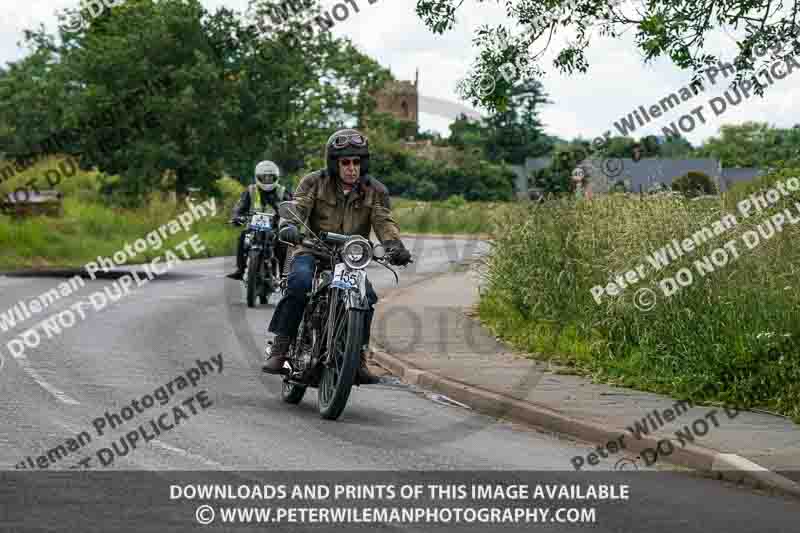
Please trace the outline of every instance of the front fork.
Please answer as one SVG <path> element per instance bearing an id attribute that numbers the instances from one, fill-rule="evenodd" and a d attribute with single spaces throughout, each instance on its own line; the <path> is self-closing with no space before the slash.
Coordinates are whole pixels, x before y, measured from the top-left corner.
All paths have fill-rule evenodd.
<path id="1" fill-rule="evenodd" d="M 343 303 L 343 316 L 337 317 L 341 320 L 346 319 L 346 316 L 350 310 L 356 310 L 369 312 L 370 308 L 369 302 L 366 291 L 366 276 L 363 276 L 362 281 L 359 287 L 350 289 L 344 289 L 332 287 L 329 290 L 329 304 L 327 340 L 327 344 L 328 348 L 327 353 L 326 362 L 330 362 L 330 356 L 334 351 L 334 336 L 339 326 L 336 315 L 337 311 L 341 307 L 340 303 Z"/>

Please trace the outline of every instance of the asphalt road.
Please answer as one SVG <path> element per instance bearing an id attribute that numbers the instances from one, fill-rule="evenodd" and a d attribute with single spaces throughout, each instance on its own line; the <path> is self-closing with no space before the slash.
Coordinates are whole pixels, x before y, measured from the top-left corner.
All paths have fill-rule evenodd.
<path id="1" fill-rule="evenodd" d="M 185 262 L 164 279 L 151 282 L 95 314 L 15 358 L 8 353 L 7 343 L 38 321 L 111 283 L 97 280 L 11 331 L 0 334 L 0 469 L 14 470 L 15 465 L 33 460 L 85 430 L 93 439 L 50 464 L 49 469 L 67 469 L 90 457 L 92 468 L 110 472 L 121 470 L 178 471 L 400 471 L 538 471 L 539 479 L 567 479 L 570 457 L 586 454 L 590 446 L 485 417 L 398 382 L 355 389 L 340 421 L 323 421 L 317 413 L 316 391 L 310 389 L 300 406 L 288 406 L 279 399 L 280 379 L 260 373 L 266 325 L 274 305 L 246 309 L 238 283 L 223 278 L 232 268 L 232 258 Z M 591 528 L 600 531 L 796 532 L 800 509 L 799 502 L 680 473 L 659 472 L 639 475 L 631 486 L 635 498 L 604 512 Z M 198 378 L 196 386 L 179 391 L 176 383 L 170 403 L 152 407 L 99 438 L 92 422 L 139 400 L 216 355 L 222 354 L 223 369 Z M 405 287 L 447 269 L 477 252 L 479 247 L 471 241 L 422 239 L 408 242 L 418 260 L 412 268 L 400 272 L 400 287 Z M 176 426 L 123 455 L 117 452 L 108 466 L 98 465 L 97 450 L 118 443 L 121 436 L 163 412 L 173 418 L 172 405 L 204 390 L 203 408 L 199 396 Z M 0 278 L 0 312 L 46 291 L 63 280 L 43 278 Z M 30 484 L 13 489 L 0 487 L 0 530 L 13 530 L 11 513 L 4 529 L 3 508 L 9 513 L 14 495 L 32 489 Z M 380 296 L 396 288 L 392 274 L 377 266 L 368 272 Z M 55 499 L 48 500 L 50 507 L 73 517 L 84 513 Z M 137 531 L 159 530 L 155 517 L 142 517 Z M 75 491 L 88 481 L 75 476 L 70 485 Z M 571 524 L 562 530 L 582 529 Z"/>

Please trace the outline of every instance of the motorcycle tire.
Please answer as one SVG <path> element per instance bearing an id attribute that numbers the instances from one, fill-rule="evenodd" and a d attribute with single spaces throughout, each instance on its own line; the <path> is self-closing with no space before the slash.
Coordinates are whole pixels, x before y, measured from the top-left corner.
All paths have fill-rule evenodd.
<path id="1" fill-rule="evenodd" d="M 347 322 L 345 336 L 342 353 L 334 356 L 341 356 L 341 365 L 338 372 L 332 367 L 324 367 L 318 390 L 319 413 L 323 419 L 332 420 L 338 419 L 346 406 L 360 363 L 360 357 L 366 319 L 364 311 L 352 309 L 347 312 L 344 318 Z"/>
<path id="2" fill-rule="evenodd" d="M 256 304 L 256 297 L 259 292 L 260 280 L 260 268 L 259 253 L 253 251 L 248 258 L 244 279 L 246 286 L 246 293 L 247 307 L 254 308 Z"/>

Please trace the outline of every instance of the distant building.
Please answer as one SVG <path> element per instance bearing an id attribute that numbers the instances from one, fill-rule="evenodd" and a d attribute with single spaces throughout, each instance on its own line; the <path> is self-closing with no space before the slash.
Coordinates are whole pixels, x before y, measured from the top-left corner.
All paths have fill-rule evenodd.
<path id="1" fill-rule="evenodd" d="M 638 161 L 628 158 L 599 159 L 591 158 L 583 161 L 579 164 L 587 173 L 593 192 L 601 194 L 613 191 L 642 192 L 647 192 L 658 189 L 671 189 L 673 180 L 686 174 L 691 171 L 705 173 L 716 183 L 719 189 L 722 173 L 722 169 L 719 161 L 712 159 L 675 159 L 645 158 Z"/>
<path id="2" fill-rule="evenodd" d="M 418 88 L 419 76 L 419 71 L 417 69 L 414 82 L 401 80 L 402 81 L 390 81 L 381 89 L 372 95 L 376 98 L 377 107 L 375 111 L 392 115 L 396 118 L 403 120 L 412 121 L 418 126 L 419 98 Z"/>
<path id="3" fill-rule="evenodd" d="M 720 184 L 720 191 L 724 192 L 730 189 L 735 184 L 741 182 L 748 182 L 753 180 L 758 177 L 762 176 L 765 173 L 761 170 L 756 168 L 730 168 L 728 169 L 723 169 Z"/>
<path id="4" fill-rule="evenodd" d="M 680 159 L 645 158 L 638 161 L 629 158 L 615 159 L 606 159 L 588 158 L 578 164 L 586 172 L 593 192 L 602 194 L 612 191 L 642 192 L 646 193 L 658 189 L 667 190 L 671 189 L 673 180 L 686 174 L 691 171 L 701 172 L 709 176 L 717 185 L 720 192 L 725 192 L 736 183 L 747 182 L 763 175 L 766 171 L 755 168 L 723 168 L 718 160 L 708 158 Z M 516 191 L 519 197 L 530 193 L 533 184 L 531 180 L 534 172 L 546 168 L 551 164 L 552 158 L 548 157 L 526 158 L 524 167 L 517 167 Z"/>
<path id="5" fill-rule="evenodd" d="M 518 199 L 525 199 L 528 194 L 528 185 L 529 179 L 528 174 L 524 165 L 509 165 L 509 167 L 515 175 L 514 191 Z"/>

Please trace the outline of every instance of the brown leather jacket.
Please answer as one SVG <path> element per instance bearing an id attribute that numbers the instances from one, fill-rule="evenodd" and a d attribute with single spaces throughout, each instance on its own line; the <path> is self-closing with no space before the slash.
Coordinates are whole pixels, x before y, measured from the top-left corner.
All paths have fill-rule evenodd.
<path id="1" fill-rule="evenodd" d="M 346 196 L 335 179 L 328 176 L 325 169 L 311 173 L 302 178 L 294 194 L 296 204 L 295 213 L 301 219 L 316 233 L 327 231 L 350 235 L 358 234 L 368 239 L 373 228 L 380 242 L 400 239 L 400 231 L 397 223 L 392 217 L 388 189 L 382 184 L 370 176 L 366 187 L 363 183 Z M 281 226 L 288 223 L 296 225 L 301 232 L 305 232 L 304 227 L 291 217 L 282 221 Z M 305 249 L 299 245 L 294 253 L 301 253 Z"/>

